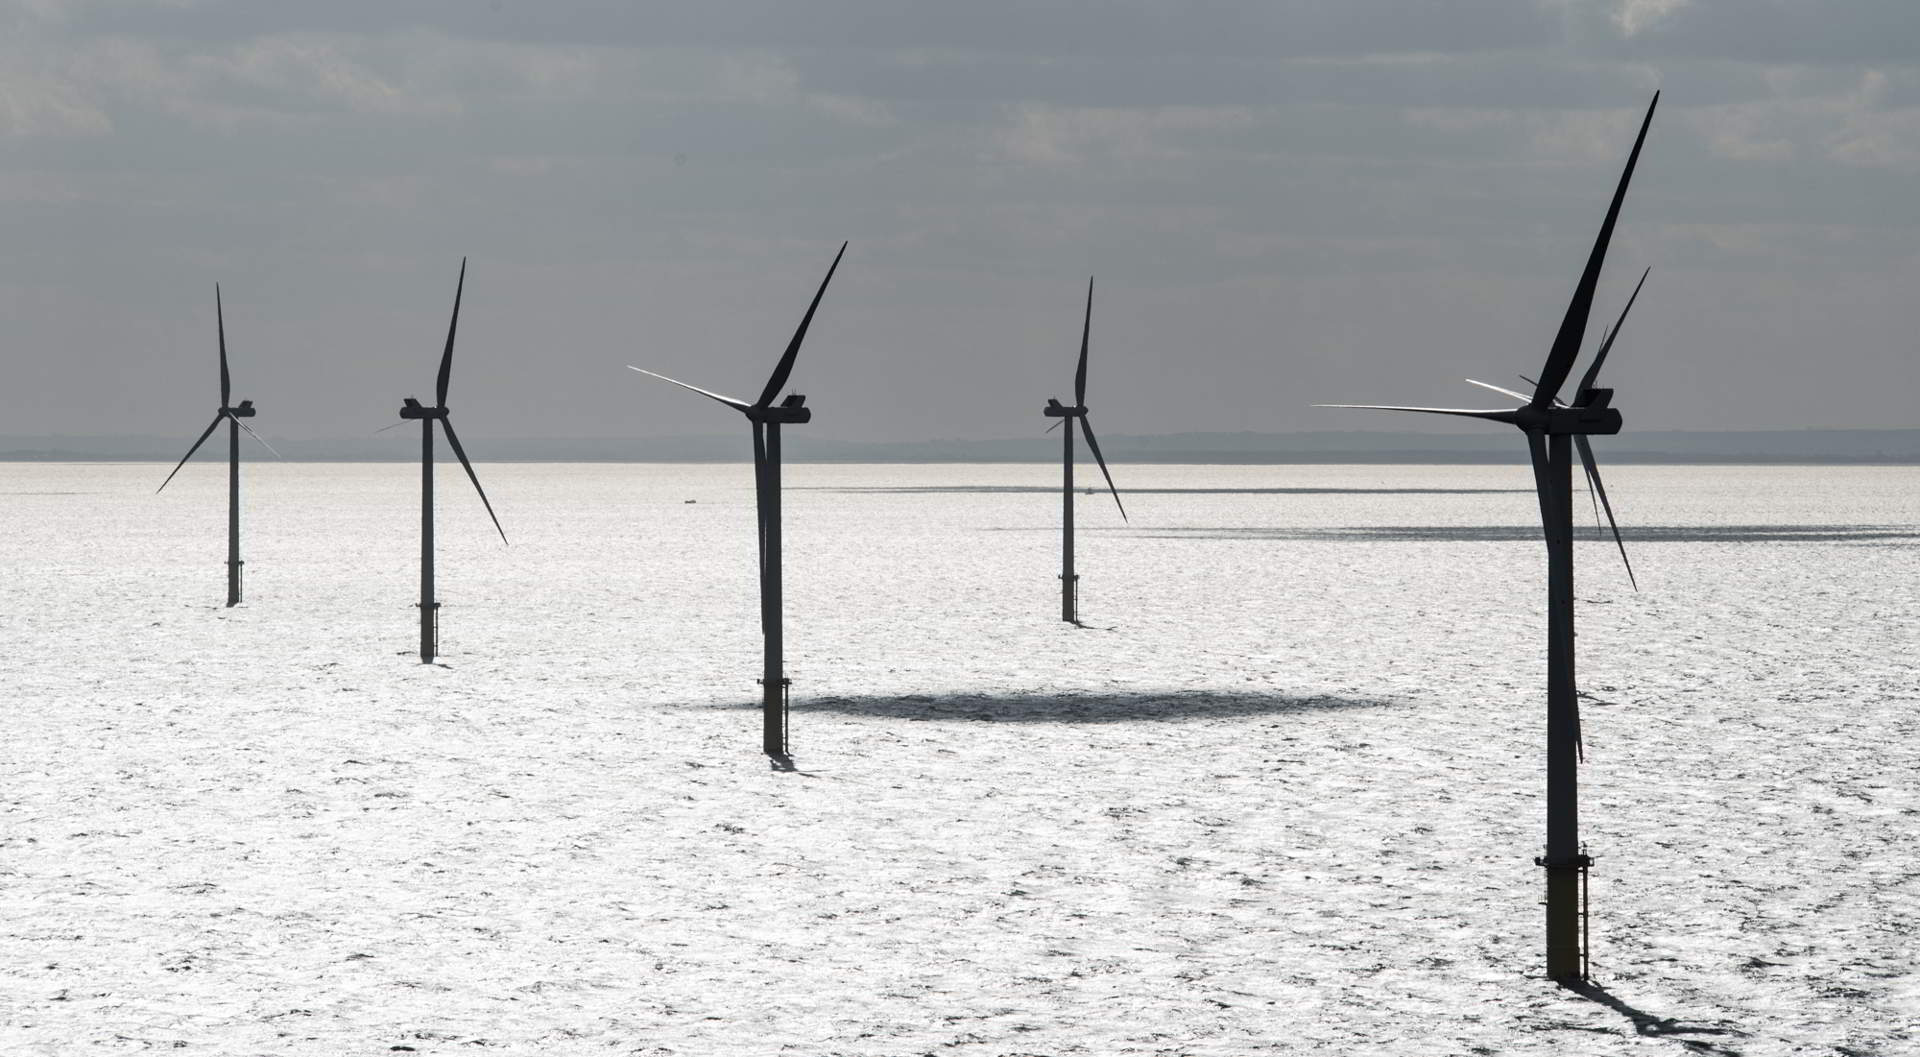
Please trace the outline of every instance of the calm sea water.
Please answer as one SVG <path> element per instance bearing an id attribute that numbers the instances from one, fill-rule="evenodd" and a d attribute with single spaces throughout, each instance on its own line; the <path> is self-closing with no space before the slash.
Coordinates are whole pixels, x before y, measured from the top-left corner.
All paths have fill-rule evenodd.
<path id="1" fill-rule="evenodd" d="M 744 465 L 480 465 L 512 545 L 502 546 L 456 465 L 439 472 L 444 666 L 414 662 L 419 470 L 406 464 L 246 466 L 247 605 L 224 609 L 224 472 L 197 462 L 156 497 L 162 464 L 0 464 L 0 571 L 9 725 L 0 742 L 0 1050 L 24 1054 L 137 1044 L 192 1052 L 533 1051 L 1105 1053 L 1381 1052 L 1630 1053 L 1643 1041 L 1621 1012 L 1544 989 L 1537 980 L 1545 552 L 1525 468 L 1423 466 L 1116 466 L 1130 521 L 1102 494 L 1079 495 L 1083 630 L 1058 621 L 1058 469 L 1044 466 L 790 466 L 787 471 L 787 628 L 799 775 L 772 775 L 757 755 L 758 637 L 751 469 Z M 1913 468 L 1614 467 L 1606 472 L 1642 589 L 1588 519 L 1577 559 L 1588 839 L 1595 854 L 1596 960 L 1621 1000 L 1746 1054 L 1824 1047 L 1895 1053 L 1919 1019 L 1909 943 L 1920 922 L 1910 836 L 1920 809 L 1914 630 L 1920 615 L 1920 475 Z"/>

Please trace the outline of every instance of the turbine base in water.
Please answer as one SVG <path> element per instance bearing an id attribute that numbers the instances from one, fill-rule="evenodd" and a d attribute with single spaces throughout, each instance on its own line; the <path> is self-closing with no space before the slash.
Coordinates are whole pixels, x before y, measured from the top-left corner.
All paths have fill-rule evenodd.
<path id="1" fill-rule="evenodd" d="M 1550 861 L 1544 856 L 1536 857 L 1533 862 L 1547 871 L 1548 906 L 1578 904 L 1577 927 L 1571 936 L 1562 935 L 1549 909 L 1547 961 L 1547 974 L 1550 979 L 1562 983 L 1585 982 L 1590 979 L 1591 936 L 1590 931 L 1590 872 L 1594 859 L 1583 851 L 1564 861 Z"/>
<path id="2" fill-rule="evenodd" d="M 792 764 L 788 741 L 788 723 L 792 679 L 783 677 L 777 681 L 777 687 L 769 688 L 765 679 L 757 680 L 763 691 L 763 753 L 774 760 L 776 765 L 785 764 L 781 769 L 792 770 Z"/>
<path id="3" fill-rule="evenodd" d="M 421 610 L 420 632 L 421 636 L 420 663 L 432 663 L 436 660 L 440 646 L 440 628 L 437 614 L 442 604 L 436 601 L 430 604 L 415 603 L 415 608 Z"/>

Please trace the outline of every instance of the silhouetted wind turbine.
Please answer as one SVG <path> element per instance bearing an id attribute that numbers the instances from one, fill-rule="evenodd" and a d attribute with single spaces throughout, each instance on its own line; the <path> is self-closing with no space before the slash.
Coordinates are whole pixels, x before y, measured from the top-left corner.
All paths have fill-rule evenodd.
<path id="1" fill-rule="evenodd" d="M 813 317 L 848 245 L 844 242 L 758 399 L 752 404 L 630 365 L 629 369 L 666 381 L 740 411 L 752 424 L 756 482 L 763 647 L 762 703 L 763 709 L 763 750 L 778 766 L 791 769 L 786 720 L 789 681 L 784 675 L 781 544 L 781 470 L 780 427 L 784 424 L 804 424 L 812 419 L 803 395 L 789 395 L 778 405 L 772 403 L 786 384 Z"/>
<path id="2" fill-rule="evenodd" d="M 252 400 L 244 400 L 237 406 L 230 406 L 231 385 L 224 332 L 224 319 L 220 288 L 216 283 L 216 308 L 219 339 L 220 387 L 220 406 L 215 417 L 156 492 L 162 491 L 224 419 L 229 427 L 228 594 L 226 605 L 231 608 L 242 601 L 243 580 L 239 541 L 239 433 L 242 429 L 278 457 L 270 445 L 241 420 L 256 415 Z"/>
<path id="3" fill-rule="evenodd" d="M 1077 624 L 1077 576 L 1074 563 L 1074 432 L 1070 423 L 1077 418 L 1088 446 L 1096 460 L 1125 522 L 1126 515 L 1090 425 L 1085 400 L 1093 280 L 1090 276 L 1082 341 L 1075 378 L 1075 406 L 1064 406 L 1055 398 L 1049 398 L 1043 414 L 1063 420 L 1048 429 L 1066 425 L 1063 435 L 1063 485 L 1062 590 L 1062 619 Z"/>
<path id="4" fill-rule="evenodd" d="M 1530 449 L 1549 560 L 1547 811 L 1546 854 L 1535 861 L 1546 870 L 1546 956 L 1548 976 L 1558 981 L 1575 981 L 1586 977 L 1584 881 L 1591 862 L 1579 841 L 1577 761 L 1582 750 L 1575 678 L 1571 446 L 1576 446 L 1591 487 L 1614 521 L 1587 436 L 1617 434 L 1623 426 L 1620 412 L 1610 406 L 1612 391 L 1594 384 L 1633 299 L 1597 352 L 1570 404 L 1556 397 L 1575 364 L 1609 243 L 1660 94 L 1655 92 L 1592 250 L 1531 397 L 1475 381 L 1525 402 L 1514 410 L 1479 410 L 1371 405 L 1325 405 L 1473 417 L 1515 426 L 1524 432 Z M 1624 560 L 1625 548 L 1615 523 L 1612 531 Z"/>
<path id="5" fill-rule="evenodd" d="M 452 359 L 467 261 L 463 258 L 453 311 L 437 378 L 435 406 L 427 407 L 411 396 L 404 398 L 400 416 L 402 420 L 417 419 L 422 422 L 422 512 L 420 608 L 420 656 L 422 663 L 431 663 L 437 655 L 437 611 L 439 604 L 435 597 L 433 474 L 434 463 L 433 426 L 437 419 L 445 431 L 447 440 L 479 495 L 505 545 L 506 537 L 451 424 L 449 409 L 446 405 Z"/>

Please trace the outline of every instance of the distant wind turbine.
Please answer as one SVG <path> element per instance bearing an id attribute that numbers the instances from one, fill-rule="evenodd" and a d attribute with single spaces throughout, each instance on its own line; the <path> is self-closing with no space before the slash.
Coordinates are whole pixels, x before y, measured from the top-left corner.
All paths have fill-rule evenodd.
<path id="1" fill-rule="evenodd" d="M 763 714 L 763 752 L 780 768 L 792 768 L 787 735 L 787 701 L 790 682 L 784 674 L 781 542 L 781 424 L 804 424 L 812 419 L 803 395 L 790 395 L 777 405 L 773 403 L 787 383 L 799 351 L 822 298 L 848 245 L 844 242 L 758 399 L 752 404 L 628 364 L 630 369 L 671 383 L 740 411 L 752 424 L 756 481 L 763 644 L 762 706 Z"/>
<path id="2" fill-rule="evenodd" d="M 1043 414 L 1063 420 L 1050 429 L 1066 425 L 1063 435 L 1063 526 L 1062 549 L 1062 620 L 1078 624 L 1077 605 L 1078 576 L 1075 571 L 1074 510 L 1074 432 L 1070 421 L 1077 419 L 1088 446 L 1096 460 L 1125 522 L 1127 516 L 1090 426 L 1085 399 L 1093 280 L 1090 276 L 1082 341 L 1075 378 L 1075 406 L 1064 406 L 1055 398 L 1049 398 Z"/>
<path id="3" fill-rule="evenodd" d="M 224 419 L 228 423 L 229 447 L 228 544 L 228 593 L 226 605 L 231 608 L 242 601 L 243 579 L 239 540 L 239 432 L 243 430 L 278 457 L 270 445 L 241 420 L 256 415 L 252 400 L 244 400 L 237 406 L 230 406 L 231 386 L 224 330 L 224 318 L 220 287 L 216 283 L 216 310 L 219 341 L 220 385 L 220 406 L 215 417 L 155 493 L 161 492 Z"/>
<path id="4" fill-rule="evenodd" d="M 1610 406 L 1612 390 L 1596 387 L 1597 377 L 1634 301 L 1630 298 L 1617 324 L 1601 344 L 1570 405 L 1556 397 L 1575 365 L 1609 243 L 1659 97 L 1657 91 L 1649 106 L 1592 251 L 1531 396 L 1479 382 L 1473 383 L 1525 401 L 1514 410 L 1479 410 L 1371 405 L 1325 405 L 1471 417 L 1513 425 L 1525 433 L 1530 451 L 1549 558 L 1547 833 L 1545 855 L 1535 860 L 1546 870 L 1546 975 L 1561 983 L 1582 980 L 1588 975 L 1584 885 L 1591 862 L 1578 838 L 1578 761 L 1582 751 L 1575 673 L 1571 446 L 1576 447 L 1592 490 L 1603 505 L 1624 561 L 1625 550 L 1587 437 L 1618 434 L 1622 427 L 1622 414 Z"/>
<path id="5" fill-rule="evenodd" d="M 400 416 L 402 420 L 416 419 L 422 422 L 422 511 L 420 613 L 420 658 L 422 663 L 432 663 L 437 655 L 438 639 L 437 612 L 439 604 L 435 597 L 433 468 L 434 464 L 434 421 L 439 421 L 449 443 L 479 495 L 505 545 L 506 537 L 451 424 L 449 409 L 446 405 L 452 358 L 463 290 L 466 261 L 463 257 L 454 306 L 436 384 L 436 405 L 427 407 L 411 396 L 404 398 Z"/>

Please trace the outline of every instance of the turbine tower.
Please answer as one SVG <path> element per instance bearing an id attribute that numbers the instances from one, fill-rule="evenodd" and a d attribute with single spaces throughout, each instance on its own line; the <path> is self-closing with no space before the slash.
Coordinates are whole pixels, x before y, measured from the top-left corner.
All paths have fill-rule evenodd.
<path id="1" fill-rule="evenodd" d="M 216 310 L 219 339 L 220 405 L 215 417 L 156 492 L 163 491 L 166 486 L 209 437 L 224 419 L 228 425 L 229 441 L 228 520 L 228 590 L 226 607 L 234 607 L 243 600 L 243 562 L 240 556 L 239 531 L 239 433 L 242 429 L 278 458 L 278 453 L 241 419 L 256 415 L 252 400 L 244 400 L 237 406 L 230 406 L 231 386 L 224 330 L 224 319 L 220 288 L 216 283 Z"/>
<path id="2" fill-rule="evenodd" d="M 812 419 L 803 395 L 790 395 L 777 405 L 772 403 L 786 384 L 813 317 L 848 245 L 844 242 L 759 398 L 752 404 L 630 365 L 628 368 L 687 389 L 739 411 L 752 423 L 756 482 L 763 645 L 762 703 L 763 719 L 763 751 L 781 770 L 793 768 L 787 738 L 787 701 L 790 682 L 784 675 L 781 543 L 781 468 L 780 427 L 784 424 L 804 424 Z"/>
<path id="3" fill-rule="evenodd" d="M 1575 677 L 1571 449 L 1576 447 L 1592 490 L 1603 504 L 1624 561 L 1625 550 L 1587 437 L 1618 434 L 1622 427 L 1622 414 L 1611 406 L 1612 390 L 1597 387 L 1598 374 L 1634 300 L 1630 298 L 1617 324 L 1602 342 L 1571 403 L 1561 402 L 1557 395 L 1575 364 L 1609 243 L 1660 94 L 1654 94 L 1588 260 L 1531 396 L 1476 382 L 1524 401 L 1512 411 L 1366 405 L 1326 405 L 1472 417 L 1516 426 L 1525 434 L 1530 451 L 1548 554 L 1547 835 L 1544 855 L 1535 860 L 1546 872 L 1546 975 L 1565 984 L 1585 979 L 1587 974 L 1584 884 L 1591 862 L 1578 838 L 1578 763 L 1582 751 Z"/>
<path id="4" fill-rule="evenodd" d="M 446 402 L 467 260 L 463 258 L 454 306 L 436 384 L 436 405 L 427 407 L 411 396 L 404 398 L 400 416 L 402 420 L 418 419 L 422 426 L 422 512 L 420 610 L 420 658 L 422 663 L 432 663 L 437 656 L 438 638 L 437 611 L 440 605 L 435 596 L 433 472 L 434 464 L 434 422 L 439 421 L 447 440 L 479 495 L 504 544 L 508 541 L 452 426 Z"/>
<path id="5" fill-rule="evenodd" d="M 1074 510 L 1074 432 L 1071 423 L 1076 418 L 1125 522 L 1126 515 L 1089 423 L 1085 397 L 1093 280 L 1090 276 L 1082 341 L 1075 378 L 1074 406 L 1064 406 L 1055 398 L 1049 398 L 1043 414 L 1063 420 L 1048 430 L 1066 425 L 1063 435 L 1063 521 L 1061 586 L 1062 590 L 1062 620 L 1078 625 L 1077 604 L 1078 577 L 1075 571 Z"/>

